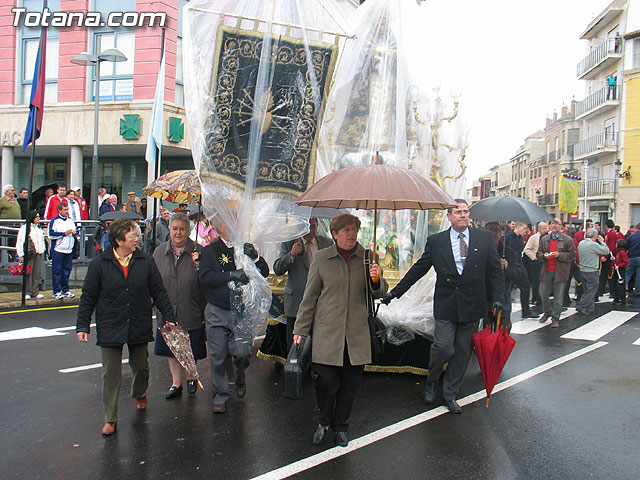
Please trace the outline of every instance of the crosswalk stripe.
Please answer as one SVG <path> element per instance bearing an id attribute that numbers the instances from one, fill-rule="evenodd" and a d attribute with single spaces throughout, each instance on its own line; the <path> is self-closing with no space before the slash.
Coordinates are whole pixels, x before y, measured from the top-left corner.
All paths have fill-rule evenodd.
<path id="1" fill-rule="evenodd" d="M 519 334 L 524 335 L 545 327 L 551 323 L 550 319 L 544 323 L 540 323 L 538 319 L 526 319 L 521 321 L 513 323 L 512 328 L 510 334 Z M 575 308 L 569 307 L 566 311 L 561 313 L 560 320 L 576 313 Z"/>
<path id="2" fill-rule="evenodd" d="M 88 370 L 93 369 L 100 368 L 104 365 L 101 363 L 95 363 L 97 364 L 93 364 L 76 367 L 67 368 L 58 370 L 60 374 L 61 373 L 73 373 L 75 372 Z M 122 364 L 127 364 L 129 361 L 128 357 L 127 359 L 122 359 Z"/>
<path id="3" fill-rule="evenodd" d="M 639 345 L 640 347 L 640 338 L 638 338 L 634 343 L 633 341 L 633 345 Z"/>
<path id="4" fill-rule="evenodd" d="M 576 329 L 561 336 L 561 338 L 595 341 L 606 335 L 626 322 L 637 314 L 637 312 L 611 311 L 606 314 L 599 317 Z"/>
<path id="5" fill-rule="evenodd" d="M 0 341 L 17 340 L 45 337 L 67 335 L 64 333 L 58 332 L 54 330 L 51 330 L 38 327 L 29 327 L 25 328 L 16 330 L 8 331 L 0 333 Z"/>

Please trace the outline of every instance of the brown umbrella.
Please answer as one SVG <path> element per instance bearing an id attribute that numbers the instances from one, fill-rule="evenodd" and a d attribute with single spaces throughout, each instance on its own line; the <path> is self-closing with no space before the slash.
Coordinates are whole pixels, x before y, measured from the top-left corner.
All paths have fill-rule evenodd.
<path id="1" fill-rule="evenodd" d="M 374 246 L 376 241 L 375 236 L 378 209 L 396 210 L 409 209 L 425 210 L 430 209 L 444 209 L 456 206 L 454 199 L 435 183 L 415 171 L 393 166 L 374 163 L 366 165 L 343 168 L 324 177 L 305 191 L 295 202 L 300 205 L 319 207 L 374 209 Z"/>

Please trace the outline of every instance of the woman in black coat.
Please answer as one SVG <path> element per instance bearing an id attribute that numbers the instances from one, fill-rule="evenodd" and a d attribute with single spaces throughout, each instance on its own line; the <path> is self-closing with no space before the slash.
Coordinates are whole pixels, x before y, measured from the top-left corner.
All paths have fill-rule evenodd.
<path id="1" fill-rule="evenodd" d="M 79 342 L 86 342 L 92 315 L 95 309 L 97 344 L 101 347 L 103 368 L 102 383 L 102 401 L 105 412 L 105 423 L 102 429 L 103 437 L 115 433 L 117 425 L 117 401 L 122 377 L 121 366 L 123 345 L 127 344 L 129 352 L 129 363 L 133 373 L 131 396 L 136 399 L 137 410 L 145 410 L 147 403 L 146 393 L 149 375 L 147 343 L 153 341 L 152 312 L 152 300 L 167 321 L 174 322 L 174 312 L 156 265 L 151 256 L 136 249 L 139 234 L 134 221 L 126 218 L 119 218 L 110 224 L 109 237 L 112 246 L 92 261 L 89 267 L 83 288 L 78 312 L 76 332 Z"/>

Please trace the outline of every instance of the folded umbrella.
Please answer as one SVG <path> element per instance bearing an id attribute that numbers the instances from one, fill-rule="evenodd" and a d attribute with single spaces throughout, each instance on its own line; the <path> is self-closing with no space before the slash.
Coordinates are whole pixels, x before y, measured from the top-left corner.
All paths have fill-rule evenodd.
<path id="1" fill-rule="evenodd" d="M 199 379 L 199 375 L 196 366 L 196 364 L 191 347 L 189 334 L 179 325 L 169 325 L 167 324 L 159 329 L 167 345 L 178 362 L 185 368 L 186 372 L 196 380 L 200 388 L 204 390 L 203 386 Z"/>
<path id="2" fill-rule="evenodd" d="M 500 328 L 500 316 L 501 312 L 498 311 L 496 325 L 491 325 L 480 331 L 472 335 L 473 342 L 484 382 L 487 395 L 486 405 L 488 408 L 491 393 L 496 384 L 503 369 L 516 343 L 516 341 L 510 336 L 505 328 Z"/>

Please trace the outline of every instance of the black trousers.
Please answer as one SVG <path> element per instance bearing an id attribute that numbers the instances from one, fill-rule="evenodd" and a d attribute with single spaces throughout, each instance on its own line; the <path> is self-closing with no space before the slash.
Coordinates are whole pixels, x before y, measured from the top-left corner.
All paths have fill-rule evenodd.
<path id="1" fill-rule="evenodd" d="M 521 311 L 522 315 L 529 315 L 531 312 L 529 302 L 530 292 L 531 286 L 524 269 L 519 269 L 520 274 L 511 279 L 505 279 L 505 295 L 503 311 L 503 315 L 510 315 L 512 310 L 511 305 L 511 291 L 513 286 L 516 286 L 520 291 L 520 295 Z"/>
<path id="2" fill-rule="evenodd" d="M 601 267 L 599 279 L 599 287 L 597 293 L 597 297 L 604 295 L 606 286 L 609 282 L 609 277 L 608 279 L 611 264 L 611 260 L 609 257 L 605 262 L 601 262 Z M 609 292 L 613 294 L 615 292 Z"/>
<path id="3" fill-rule="evenodd" d="M 293 317 L 287 316 L 287 322 L 286 326 L 287 336 L 286 340 L 287 342 L 287 353 L 291 349 L 292 343 L 293 331 L 296 319 L 296 317 Z"/>
<path id="4" fill-rule="evenodd" d="M 335 366 L 313 363 L 312 367 L 318 376 L 315 382 L 316 396 L 319 409 L 319 424 L 326 427 L 330 426 L 334 432 L 348 432 L 348 422 L 356 396 L 362 380 L 363 365 L 351 366 L 349 359 L 347 347 L 345 343 L 343 362 L 343 366 Z"/>
<path id="5" fill-rule="evenodd" d="M 539 306 L 541 305 L 541 301 L 539 292 L 540 278 L 540 272 L 543 262 L 537 260 L 531 262 L 530 269 L 531 296 L 531 301 L 535 303 Z"/>

